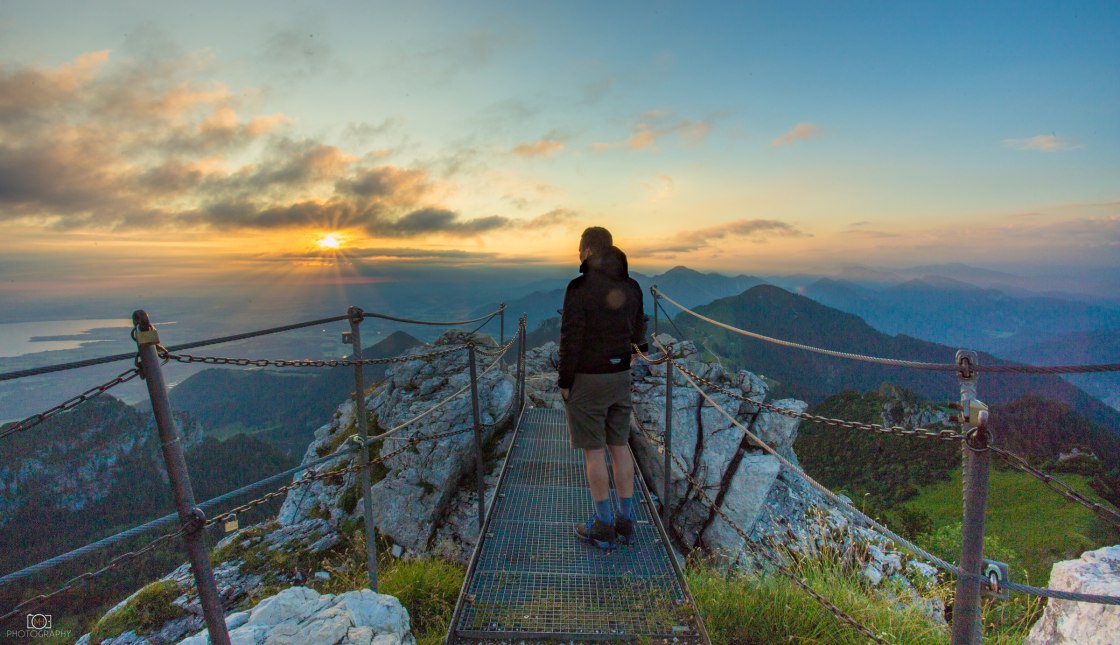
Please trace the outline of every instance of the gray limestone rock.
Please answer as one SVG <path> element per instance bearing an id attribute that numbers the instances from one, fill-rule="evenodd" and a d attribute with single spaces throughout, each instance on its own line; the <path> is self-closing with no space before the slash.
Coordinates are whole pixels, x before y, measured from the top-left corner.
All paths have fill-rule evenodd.
<path id="1" fill-rule="evenodd" d="M 1087 645 L 1110 645 L 1120 642 L 1120 606 L 1077 602 L 1050 599 L 1042 616 L 1032 628 L 1025 642 L 1030 645 L 1082 644 Z M 1120 544 L 1083 553 L 1079 559 L 1059 562 L 1053 565 L 1048 587 L 1067 591 L 1114 596 L 1120 596 Z"/>

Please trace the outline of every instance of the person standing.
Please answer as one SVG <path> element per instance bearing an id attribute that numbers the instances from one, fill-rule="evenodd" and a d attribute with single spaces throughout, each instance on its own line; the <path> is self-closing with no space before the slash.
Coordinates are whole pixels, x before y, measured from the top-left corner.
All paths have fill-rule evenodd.
<path id="1" fill-rule="evenodd" d="M 634 345 L 646 352 L 646 326 L 641 288 L 628 274 L 627 257 L 614 245 L 610 232 L 601 227 L 589 227 L 583 233 L 579 243 L 580 276 L 568 283 L 562 313 L 558 371 L 558 385 L 566 412 L 572 447 L 583 450 L 587 475 L 595 512 L 592 518 L 575 527 L 577 537 L 602 549 L 612 549 L 616 540 L 629 544 L 633 531 L 634 467 L 628 444 L 631 409 L 631 366 Z M 612 509 L 605 452 L 609 448 L 619 505 Z"/>

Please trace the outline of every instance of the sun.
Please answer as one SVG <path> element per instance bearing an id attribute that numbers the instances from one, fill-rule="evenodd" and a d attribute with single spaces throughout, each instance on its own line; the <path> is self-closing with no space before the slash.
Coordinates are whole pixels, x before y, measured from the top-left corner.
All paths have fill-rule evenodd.
<path id="1" fill-rule="evenodd" d="M 339 249 L 342 245 L 344 240 L 338 234 L 330 233 L 332 234 L 327 234 L 318 239 L 316 243 L 319 248 L 332 250 Z"/>

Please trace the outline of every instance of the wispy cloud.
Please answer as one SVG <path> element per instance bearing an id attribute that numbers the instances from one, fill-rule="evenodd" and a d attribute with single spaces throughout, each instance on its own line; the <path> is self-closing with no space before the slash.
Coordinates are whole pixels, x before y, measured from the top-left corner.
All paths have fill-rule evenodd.
<path id="1" fill-rule="evenodd" d="M 1074 150 L 1084 148 L 1082 144 L 1076 143 L 1064 137 L 1053 134 L 1048 135 L 1037 135 L 1032 137 L 1004 139 L 1003 144 L 1008 147 L 1018 150 L 1029 151 L 1054 152 Z"/>
<path id="2" fill-rule="evenodd" d="M 536 142 L 517 145 L 511 151 L 516 155 L 528 158 L 541 157 L 546 158 L 564 149 L 564 144 L 558 140 L 552 139 L 543 139 Z"/>
<path id="3" fill-rule="evenodd" d="M 624 148 L 637 151 L 654 148 L 658 141 L 675 134 L 682 144 L 692 144 L 704 140 L 710 132 L 714 119 L 713 115 L 698 121 L 675 118 L 670 112 L 658 110 L 645 113 L 633 125 L 630 136 L 625 141 L 609 142 L 596 142 L 591 144 L 591 149 L 596 152 L 602 152 L 614 148 Z"/>
<path id="4" fill-rule="evenodd" d="M 762 241 L 772 236 L 794 238 L 810 237 L 811 235 L 786 222 L 768 219 L 741 219 L 710 227 L 681 233 L 674 237 L 652 244 L 648 244 L 637 249 L 635 254 L 650 257 L 670 257 L 716 247 L 719 243 L 731 238 L 746 238 L 757 242 Z"/>
<path id="5" fill-rule="evenodd" d="M 788 132 L 772 140 L 771 147 L 779 147 L 810 139 L 821 136 L 821 129 L 817 126 L 811 123 L 807 123 L 803 122 L 796 125 Z"/>

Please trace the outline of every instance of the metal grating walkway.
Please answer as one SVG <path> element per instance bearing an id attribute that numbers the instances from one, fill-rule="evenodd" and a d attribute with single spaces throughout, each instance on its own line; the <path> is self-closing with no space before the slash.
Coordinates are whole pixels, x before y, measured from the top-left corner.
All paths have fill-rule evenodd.
<path id="1" fill-rule="evenodd" d="M 594 514 L 584 469 L 582 451 L 569 447 L 565 416 L 562 410 L 527 409 L 520 421 L 500 479 L 493 507 L 488 512 L 484 535 L 474 553 L 452 621 L 448 643 L 490 643 L 535 640 L 567 641 L 576 640 L 707 643 L 706 635 L 680 571 L 664 539 L 649 495 L 639 474 L 635 477 L 635 542 L 606 553 L 576 539 L 573 526 Z"/>

